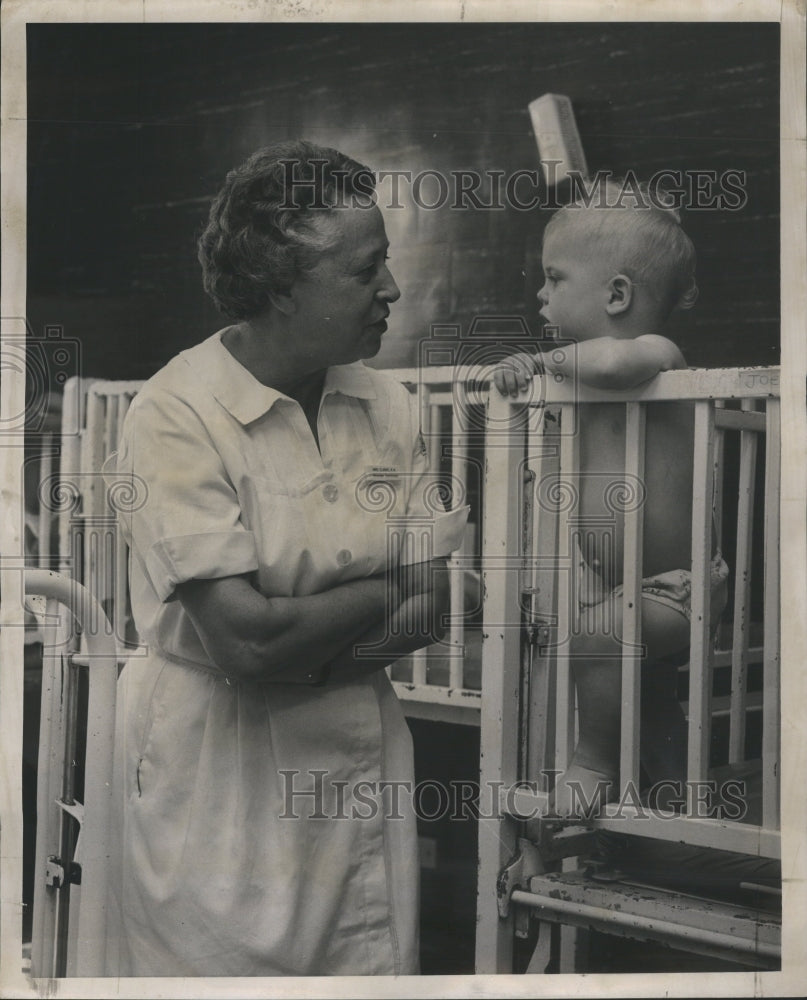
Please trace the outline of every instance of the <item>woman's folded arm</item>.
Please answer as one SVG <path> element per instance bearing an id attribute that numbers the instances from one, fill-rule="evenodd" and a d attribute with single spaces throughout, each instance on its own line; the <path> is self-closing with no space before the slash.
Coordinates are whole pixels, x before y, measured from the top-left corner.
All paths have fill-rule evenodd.
<path id="1" fill-rule="evenodd" d="M 323 666 L 367 629 L 385 621 L 389 608 L 397 606 L 398 596 L 393 585 L 383 574 L 345 583 L 317 594 L 293 597 L 266 597 L 253 588 L 246 576 L 187 581 L 177 588 L 177 595 L 200 637 L 211 661 L 227 675 L 237 679 L 265 681 L 282 672 L 285 682 L 311 683 Z"/>
<path id="2" fill-rule="evenodd" d="M 444 585 L 421 565 L 405 567 L 396 572 L 350 581 L 316 594 L 292 597 L 265 597 L 252 586 L 247 575 L 188 581 L 179 585 L 176 592 L 213 663 L 229 677 L 247 680 L 293 683 L 316 683 L 326 666 L 342 655 L 344 662 L 352 662 L 356 645 L 382 642 L 390 657 L 384 662 L 374 658 L 370 669 L 374 670 L 433 640 L 435 595 L 430 588 L 437 587 L 438 595 Z"/>

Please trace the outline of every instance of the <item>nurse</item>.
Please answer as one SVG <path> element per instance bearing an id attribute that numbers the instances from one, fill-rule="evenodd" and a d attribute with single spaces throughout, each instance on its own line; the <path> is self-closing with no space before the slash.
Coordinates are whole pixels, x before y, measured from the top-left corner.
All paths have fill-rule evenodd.
<path id="1" fill-rule="evenodd" d="M 447 599 L 445 557 L 460 544 L 467 508 L 447 512 L 438 504 L 413 397 L 393 379 L 361 364 L 378 352 L 390 309 L 400 294 L 388 266 L 388 242 L 368 169 L 335 150 L 296 140 L 260 150 L 226 177 L 198 246 L 206 290 L 232 324 L 176 357 L 143 386 L 127 415 L 116 471 L 143 500 L 120 519 L 131 551 L 131 607 L 148 656 L 131 659 L 120 677 L 116 745 L 117 811 L 108 952 L 110 976 L 408 975 L 418 971 L 418 871 L 411 741 L 404 716 L 383 667 L 440 636 Z"/>

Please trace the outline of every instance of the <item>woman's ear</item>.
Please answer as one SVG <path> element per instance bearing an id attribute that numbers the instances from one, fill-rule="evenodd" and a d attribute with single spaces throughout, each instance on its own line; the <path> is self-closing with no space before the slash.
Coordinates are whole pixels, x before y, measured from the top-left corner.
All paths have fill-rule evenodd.
<path id="1" fill-rule="evenodd" d="M 296 312 L 296 302 L 291 288 L 287 291 L 281 292 L 270 292 L 269 298 L 273 308 L 284 315 L 289 316 Z"/>
<path id="2" fill-rule="evenodd" d="M 610 315 L 614 316 L 628 311 L 632 303 L 634 287 L 632 280 L 627 276 L 621 273 L 614 276 L 608 283 L 608 300 L 606 304 L 606 312 Z"/>

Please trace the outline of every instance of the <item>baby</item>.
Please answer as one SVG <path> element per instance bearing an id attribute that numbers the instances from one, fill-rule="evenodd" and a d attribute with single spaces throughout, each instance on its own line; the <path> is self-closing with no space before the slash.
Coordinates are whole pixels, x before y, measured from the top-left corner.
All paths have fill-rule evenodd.
<path id="1" fill-rule="evenodd" d="M 618 188 L 605 188 L 604 205 L 569 205 L 554 214 L 545 231 L 542 260 L 545 282 L 538 294 L 543 321 L 556 327 L 562 341 L 571 343 L 540 357 L 522 353 L 506 360 L 493 376 L 499 392 L 516 396 L 527 388 L 535 372 L 559 373 L 600 389 L 630 389 L 667 370 L 687 367 L 680 349 L 661 332 L 674 308 L 689 309 L 696 300 L 695 252 L 674 211 L 624 197 L 620 206 Z M 580 617 L 571 637 L 570 660 L 577 691 L 579 740 L 568 770 L 555 782 L 554 809 L 561 816 L 580 815 L 618 795 L 621 704 L 621 643 L 624 518 L 608 503 L 615 487 L 625 479 L 625 403 L 601 403 L 582 406 L 579 423 L 579 498 L 575 526 L 580 542 L 577 596 Z M 677 695 L 677 667 L 669 655 L 686 650 L 690 636 L 691 573 L 691 541 L 693 474 L 693 404 L 665 401 L 647 405 L 643 519 L 642 646 L 641 762 L 650 781 L 682 781 L 686 776 L 686 724 Z M 717 552 L 712 561 L 711 621 L 715 622 L 726 603 L 726 566 Z"/>

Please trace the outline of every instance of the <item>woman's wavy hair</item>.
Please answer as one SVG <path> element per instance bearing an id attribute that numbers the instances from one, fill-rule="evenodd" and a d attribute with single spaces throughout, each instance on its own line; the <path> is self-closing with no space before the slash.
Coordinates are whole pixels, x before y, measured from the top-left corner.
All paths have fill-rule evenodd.
<path id="1" fill-rule="evenodd" d="M 254 318 L 266 309 L 273 293 L 286 293 L 300 273 L 311 269 L 336 240 L 327 227 L 315 226 L 315 218 L 331 218 L 338 209 L 351 205 L 368 208 L 375 203 L 375 178 L 369 168 L 334 149 L 299 139 L 270 145 L 255 152 L 244 163 L 227 174 L 224 185 L 212 202 L 208 222 L 198 242 L 198 258 L 202 267 L 204 287 L 222 313 L 239 320 Z"/>

